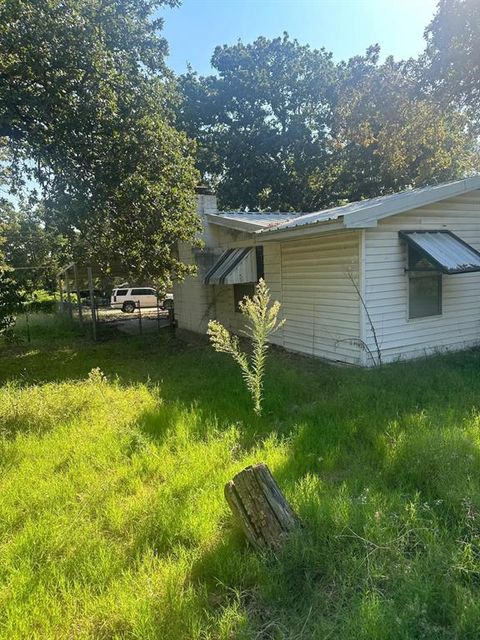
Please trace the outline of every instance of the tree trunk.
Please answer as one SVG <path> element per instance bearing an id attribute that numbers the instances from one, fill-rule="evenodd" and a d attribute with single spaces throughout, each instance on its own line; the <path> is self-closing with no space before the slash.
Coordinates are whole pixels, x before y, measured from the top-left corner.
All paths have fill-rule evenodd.
<path id="1" fill-rule="evenodd" d="M 259 550 L 279 550 L 288 535 L 299 523 L 298 518 L 291 508 L 280 490 L 267 466 L 261 463 L 246 468 L 240 472 L 230 481 L 225 486 L 225 497 L 232 511 L 239 521 L 249 541 Z"/>

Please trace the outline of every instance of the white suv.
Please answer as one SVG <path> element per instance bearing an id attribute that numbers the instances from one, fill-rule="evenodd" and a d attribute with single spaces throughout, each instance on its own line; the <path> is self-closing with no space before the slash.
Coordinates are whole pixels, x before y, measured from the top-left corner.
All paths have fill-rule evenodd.
<path id="1" fill-rule="evenodd" d="M 156 307 L 158 302 L 157 294 L 154 288 L 147 287 L 143 287 L 129 288 L 125 287 L 112 290 L 111 301 L 111 308 L 121 308 L 123 312 L 130 313 L 140 306 L 141 309 L 146 308 Z"/>

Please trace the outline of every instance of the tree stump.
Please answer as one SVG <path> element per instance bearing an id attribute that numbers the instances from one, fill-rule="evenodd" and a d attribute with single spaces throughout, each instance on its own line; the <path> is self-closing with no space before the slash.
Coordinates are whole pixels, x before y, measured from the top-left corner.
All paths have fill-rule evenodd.
<path id="1" fill-rule="evenodd" d="M 225 485 L 225 497 L 232 511 L 239 521 L 249 541 L 259 550 L 279 550 L 289 533 L 299 525 L 299 520 L 284 497 L 267 466 L 263 462 L 244 469 Z"/>

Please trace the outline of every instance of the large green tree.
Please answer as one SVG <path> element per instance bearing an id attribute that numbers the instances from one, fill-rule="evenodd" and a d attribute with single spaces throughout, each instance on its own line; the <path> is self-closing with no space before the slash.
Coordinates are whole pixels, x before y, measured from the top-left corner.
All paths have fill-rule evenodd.
<path id="1" fill-rule="evenodd" d="M 194 192 L 197 176 L 192 157 L 193 144 L 173 127 L 176 95 L 171 76 L 163 63 L 168 44 L 160 34 L 162 21 L 151 17 L 163 5 L 176 5 L 175 0 L 3 0 L 0 4 L 0 139 L 8 147 L 12 185 L 16 190 L 38 183 L 45 206 L 45 224 L 68 238 L 79 260 L 97 264 L 104 272 L 113 268 L 133 277 L 163 279 L 174 267 L 179 274 L 184 269 L 175 260 L 174 247 L 176 240 L 192 240 L 198 225 L 194 204 Z"/>
<path id="2" fill-rule="evenodd" d="M 336 176 L 333 196 L 340 199 L 354 200 L 381 195 L 410 187 L 416 187 L 460 177 L 473 170 L 477 156 L 475 152 L 475 139 L 467 131 L 468 118 L 450 105 L 440 109 L 437 102 L 424 92 L 420 81 L 421 73 L 418 62 L 412 60 L 396 62 L 391 56 L 379 64 L 379 47 L 368 48 L 366 56 L 358 56 L 339 66 L 338 100 L 336 105 L 333 130 L 334 148 L 333 158 Z"/>
<path id="3" fill-rule="evenodd" d="M 440 104 L 451 102 L 468 110 L 471 117 L 476 120 L 478 126 L 480 122 L 480 0 L 440 0 L 435 17 L 425 31 L 427 42 L 426 54 L 424 58 L 425 68 L 425 75 L 429 84 L 433 87 Z"/>
<path id="4" fill-rule="evenodd" d="M 202 78 L 191 72 L 181 79 L 183 98 L 181 121 L 189 135 L 197 139 L 199 146 L 199 166 L 205 179 L 215 183 L 222 206 L 278 209 L 311 208 L 313 195 L 308 182 L 313 171 L 321 170 L 328 173 L 330 136 L 335 99 L 336 73 L 330 54 L 301 45 L 286 35 L 272 40 L 261 37 L 251 44 L 238 43 L 232 46 L 217 47 L 211 60 L 218 75 Z"/>
<path id="5" fill-rule="evenodd" d="M 18 288 L 26 293 L 32 293 L 38 289 L 55 290 L 57 285 L 56 275 L 62 266 L 72 259 L 66 239 L 54 231 L 45 226 L 42 220 L 43 208 L 21 208 L 5 200 L 0 201 L 0 233 L 4 239 L 3 247 L 4 261 L 13 272 Z"/>
<path id="6" fill-rule="evenodd" d="M 355 57 L 345 63 L 333 64 L 330 54 L 303 46 L 286 36 L 272 40 L 260 38 L 251 44 L 217 47 L 211 61 L 218 75 L 202 78 L 191 72 L 181 80 L 183 95 L 181 123 L 191 136 L 196 138 L 200 147 L 199 166 L 205 178 L 216 184 L 222 206 L 310 211 L 353 200 L 458 177 L 471 169 L 474 163 L 473 139 L 466 129 L 466 117 L 449 105 L 440 110 L 434 99 L 422 88 L 418 62 L 396 62 L 390 58 L 380 64 L 378 47 L 370 47 L 364 55 Z"/>

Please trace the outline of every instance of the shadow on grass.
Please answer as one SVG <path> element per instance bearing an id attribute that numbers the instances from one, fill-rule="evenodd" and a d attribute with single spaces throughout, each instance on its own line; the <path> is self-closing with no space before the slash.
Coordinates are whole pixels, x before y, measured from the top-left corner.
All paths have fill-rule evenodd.
<path id="1" fill-rule="evenodd" d="M 381 638 L 382 629 L 394 629 L 403 607 L 407 610 L 401 632 L 387 637 L 417 637 L 420 628 L 428 638 L 462 637 L 449 634 L 455 616 L 451 611 L 456 586 L 466 587 L 479 570 L 454 556 L 458 548 L 477 547 L 480 533 L 476 517 L 480 510 L 480 452 L 475 433 L 480 394 L 479 351 L 473 351 L 387 366 L 377 370 L 358 370 L 338 367 L 273 349 L 268 363 L 263 417 L 254 417 L 239 371 L 227 356 L 216 354 L 202 340 L 147 337 L 125 338 L 94 345 L 85 341 L 12 349 L 4 358 L 3 379 L 14 378 L 26 383 L 85 378 L 94 366 L 110 377 L 116 376 L 124 385 L 148 381 L 158 386 L 162 405 L 138 418 L 138 427 L 148 438 L 162 443 L 171 432 L 178 439 L 206 439 L 215 432 L 236 424 L 242 449 L 246 455 L 271 434 L 285 441 L 287 454 L 275 471 L 275 477 L 303 519 L 306 528 L 289 543 L 276 563 L 251 551 L 230 516 L 220 523 L 219 539 L 197 555 L 188 579 L 205 588 L 211 608 L 228 606 L 236 599 L 256 637 L 312 637 L 314 632 L 345 638 L 355 638 L 355 624 L 362 624 L 364 638 Z M 192 494 L 191 487 L 177 492 L 178 510 L 167 527 L 161 527 L 155 513 L 138 535 L 135 551 L 150 547 L 163 554 L 176 545 L 191 548 L 188 536 L 179 534 L 175 516 L 181 519 Z M 387 601 L 380 615 L 377 601 Z"/>

